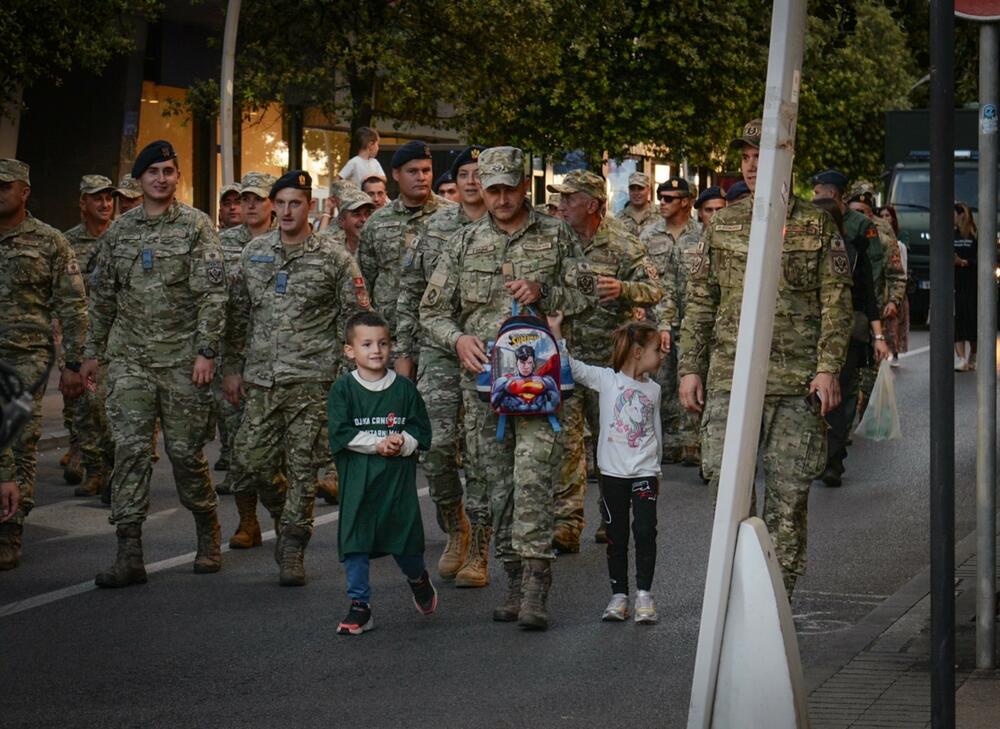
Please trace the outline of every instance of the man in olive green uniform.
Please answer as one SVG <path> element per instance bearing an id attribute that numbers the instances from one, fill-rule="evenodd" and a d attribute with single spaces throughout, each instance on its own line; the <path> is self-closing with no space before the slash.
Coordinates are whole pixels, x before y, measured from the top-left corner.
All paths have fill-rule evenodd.
<path id="1" fill-rule="evenodd" d="M 455 351 L 464 371 L 461 378 L 462 389 L 474 391 L 476 378 L 488 360 L 485 342 L 494 338 L 501 324 L 512 315 L 512 300 L 535 307 L 540 314 L 560 309 L 571 318 L 594 302 L 595 276 L 578 267 L 582 252 L 571 230 L 562 221 L 533 211 L 527 202 L 523 151 L 510 147 L 494 147 L 479 154 L 479 174 L 488 214 L 454 234 L 431 276 L 420 304 L 420 323 L 430 339 L 442 348 Z M 508 576 L 508 599 L 493 612 L 495 621 L 515 621 L 527 629 L 547 628 L 546 603 L 551 577 L 554 484 L 559 477 L 564 444 L 563 432 L 556 432 L 545 417 L 514 417 L 501 442 L 497 441 L 497 417 L 488 404 L 473 397 L 464 397 L 466 419 L 477 425 L 475 466 L 490 487 L 496 547 Z"/>
<path id="2" fill-rule="evenodd" d="M 808 495 L 812 480 L 818 476 L 826 460 L 825 414 L 840 402 L 837 376 L 844 361 L 853 318 L 850 297 L 851 276 L 847 252 L 830 216 L 807 202 L 792 197 L 788 207 L 770 361 L 763 410 L 761 440 L 765 479 L 764 520 L 771 535 L 789 596 L 805 568 Z M 703 236 L 689 275 L 686 314 L 682 323 L 680 373 L 682 402 L 688 410 L 704 411 L 702 452 L 704 473 L 711 479 L 713 490 L 717 489 L 734 364 L 753 207 L 753 197 L 717 212 Z M 741 171 L 750 191 L 755 190 L 761 125 L 755 120 L 744 127 L 742 136 L 731 143 L 741 150 Z M 814 392 L 820 399 L 819 407 L 812 406 L 805 397 Z"/>
<path id="3" fill-rule="evenodd" d="M 152 438 L 156 420 L 161 424 L 180 502 L 193 513 L 197 532 L 196 573 L 212 573 L 221 569 L 220 534 L 216 511 L 217 501 L 202 448 L 208 439 L 212 402 L 211 386 L 221 330 L 224 326 L 227 286 L 219 238 L 208 215 L 177 201 L 174 194 L 181 175 L 172 144 L 159 139 L 140 151 L 131 172 L 143 187 L 144 204 L 115 221 L 101 240 L 96 267 L 89 283 L 91 325 L 88 332 L 82 373 L 89 382 L 97 376 L 100 363 L 108 363 L 107 412 L 115 445 L 111 522 L 117 526 L 118 550 L 114 565 L 94 579 L 100 587 L 122 587 L 146 580 L 141 543 L 141 528 L 148 512 L 153 449 Z"/>
<path id="4" fill-rule="evenodd" d="M 627 231 L 638 238 L 646 228 L 657 222 L 658 217 L 650 200 L 651 183 L 649 176 L 641 172 L 635 172 L 630 175 L 628 179 L 629 202 L 617 216 Z"/>
<path id="5" fill-rule="evenodd" d="M 406 366 L 420 350 L 417 386 L 428 408 L 433 434 L 431 447 L 424 456 L 423 468 L 436 509 L 438 523 L 449 538 L 437 565 L 442 579 L 454 579 L 457 587 L 482 587 L 488 584 L 488 556 L 492 528 L 487 487 L 474 463 L 475 433 L 466 434 L 466 449 L 463 463 L 466 477 L 465 498 L 463 511 L 463 487 L 458 473 L 459 427 L 464 396 L 479 399 L 475 390 L 463 391 L 460 386 L 460 367 L 453 349 L 439 347 L 420 329 L 419 304 L 427 285 L 450 238 L 458 231 L 487 214 L 478 177 L 478 157 L 485 147 L 473 145 L 465 149 L 454 160 L 451 173 L 457 185 L 460 201 L 459 205 L 443 207 L 427 219 L 426 228 L 404 256 L 400 284 L 396 341 L 398 370 L 401 359 Z M 474 429 L 476 425 L 466 418 L 466 427 Z"/>
<path id="6" fill-rule="evenodd" d="M 391 203 L 373 213 L 363 229 L 358 254 L 358 261 L 370 291 L 373 308 L 387 320 L 394 337 L 397 331 L 397 305 L 401 267 L 404 257 L 413 250 L 418 235 L 425 231 L 428 218 L 440 208 L 452 204 L 431 192 L 433 178 L 430 147 L 423 142 L 411 141 L 402 146 L 392 157 L 392 176 L 399 186 L 399 196 Z M 415 359 L 396 372 L 411 379 L 416 378 Z M 410 352 L 411 357 L 415 358 L 418 352 Z"/>
<path id="7" fill-rule="evenodd" d="M 238 406 L 245 396 L 244 415 L 233 446 L 236 495 L 254 489 L 277 522 L 279 534 L 275 557 L 280 569 L 279 584 L 286 586 L 305 585 L 304 552 L 311 535 L 318 470 L 326 453 L 326 399 L 341 355 L 345 320 L 357 311 L 368 308 L 368 292 L 355 260 L 345 251 L 312 231 L 308 217 L 312 188 L 310 174 L 296 169 L 278 179 L 269 192 L 277 215 L 277 229 L 250 241 L 242 252 L 233 288 L 225 346 L 226 356 L 224 391 L 231 404 Z M 273 475 L 280 469 L 282 456 L 288 481 L 287 494 L 276 491 Z"/>
<path id="8" fill-rule="evenodd" d="M 560 214 L 580 240 L 587 267 L 596 276 L 599 305 L 588 309 L 575 318 L 573 356 L 586 363 L 598 366 L 609 366 L 612 354 L 611 332 L 632 318 L 633 308 L 657 305 L 663 294 L 655 266 L 648 256 L 646 247 L 617 219 L 606 215 L 606 188 L 604 179 L 587 170 L 575 170 L 566 175 L 561 184 L 548 186 L 549 191 L 560 193 Z M 584 440 L 584 420 L 589 427 L 593 452 L 599 430 L 599 393 L 580 386 L 564 404 L 561 415 L 566 430 L 562 482 L 555 495 L 554 546 L 562 552 L 578 552 L 584 524 L 584 498 L 586 490 L 586 448 Z"/>
<path id="9" fill-rule="evenodd" d="M 121 179 L 113 194 L 117 201 L 119 216 L 141 205 L 143 201 L 143 194 L 142 189 L 137 180 L 134 179 L 131 174 L 126 174 Z"/>
<path id="10" fill-rule="evenodd" d="M 242 219 L 241 200 L 240 196 L 241 192 L 241 186 L 234 182 L 224 186 L 220 192 L 218 216 L 219 220 L 219 232 L 241 225 L 243 221 Z"/>
<path id="11" fill-rule="evenodd" d="M 31 388 L 44 376 L 51 356 L 50 329 L 52 319 L 58 319 L 63 326 L 62 352 L 64 363 L 60 387 L 67 398 L 79 397 L 83 389 L 79 372 L 87 323 L 87 307 L 80 268 L 72 249 L 61 233 L 30 215 L 25 207 L 31 191 L 28 164 L 12 159 L 0 159 L 0 361 L 13 368 L 25 388 Z M 7 494 L 17 488 L 19 505 L 0 525 L 0 571 L 16 568 L 21 556 L 21 540 L 25 518 L 32 508 L 37 462 L 36 447 L 41 435 L 41 406 L 46 384 L 42 381 L 33 399 L 31 419 L 11 445 L 0 450 L 0 483 Z"/>

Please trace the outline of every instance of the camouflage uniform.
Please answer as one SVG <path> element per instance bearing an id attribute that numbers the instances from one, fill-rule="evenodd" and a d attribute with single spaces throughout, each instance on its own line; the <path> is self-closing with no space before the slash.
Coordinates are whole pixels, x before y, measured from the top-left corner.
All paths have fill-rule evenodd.
<path id="1" fill-rule="evenodd" d="M 224 325 L 227 289 L 222 252 L 214 226 L 205 214 L 175 200 L 165 212 L 152 219 L 141 206 L 118 218 L 103 237 L 96 267 L 90 281 L 90 324 L 84 356 L 108 362 L 107 412 L 115 445 L 115 467 L 112 477 L 112 524 L 141 525 L 148 511 L 154 425 L 159 418 L 180 502 L 197 516 L 214 519 L 216 500 L 203 450 L 207 438 L 212 401 L 211 387 L 198 387 L 191 382 L 193 364 L 200 350 L 217 350 L 219 335 Z"/>
<path id="2" fill-rule="evenodd" d="M 659 330 L 672 332 L 672 345 L 670 354 L 665 357 L 655 379 L 661 385 L 663 402 L 660 410 L 664 455 L 669 460 L 677 461 L 683 447 L 697 447 L 699 443 L 700 415 L 686 412 L 681 406 L 678 393 L 677 363 L 679 358 L 678 335 L 683 318 L 688 273 L 692 256 L 696 254 L 702 226 L 695 220 L 690 220 L 676 239 L 669 231 L 665 218 L 660 217 L 658 221 L 643 232 L 640 239 L 647 247 L 659 275 L 665 294 L 653 312 Z"/>
<path id="3" fill-rule="evenodd" d="M 656 267 L 648 256 L 646 247 L 617 219 L 605 216 L 591 240 L 581 244 L 587 267 L 595 276 L 610 276 L 622 282 L 622 294 L 614 301 L 590 308 L 575 318 L 573 357 L 589 364 L 609 367 L 612 353 L 610 332 L 630 320 L 633 307 L 656 305 L 663 295 Z M 586 488 L 586 457 L 584 441 L 584 417 L 594 440 L 599 432 L 599 393 L 578 385 L 573 397 L 565 402 L 561 416 L 565 426 L 566 451 L 562 469 L 562 485 L 555 493 L 555 525 L 566 524 L 577 539 L 584 526 L 584 499 Z M 592 450 L 596 448 L 596 442 L 591 443 Z"/>
<path id="4" fill-rule="evenodd" d="M 643 232 L 657 222 L 657 220 L 663 220 L 650 202 L 642 211 L 637 213 L 635 209 L 630 205 L 626 207 L 615 217 L 632 236 L 640 237 Z"/>
<path id="5" fill-rule="evenodd" d="M 293 525 L 311 533 L 317 471 L 322 464 L 326 434 L 326 399 L 342 348 L 342 330 L 348 316 L 368 306 L 368 294 L 357 263 L 347 252 L 314 233 L 297 246 L 285 248 L 278 230 L 248 242 L 241 255 L 232 290 L 229 321 L 225 341 L 225 375 L 241 374 L 247 387 L 243 419 L 234 441 L 234 493 L 257 490 L 265 507 L 284 526 Z M 287 496 L 280 493 L 273 476 L 280 468 L 283 455 L 289 484 Z"/>
<path id="6" fill-rule="evenodd" d="M 844 362 L 853 319 L 850 295 L 851 277 L 847 253 L 830 217 L 809 203 L 793 198 L 789 205 L 762 422 L 761 437 L 765 480 L 764 519 L 772 536 L 789 594 L 805 566 L 808 493 L 812 480 L 819 475 L 826 463 L 825 422 L 805 401 L 811 379 L 819 372 L 836 376 Z M 736 347 L 753 204 L 752 197 L 717 212 L 702 238 L 689 274 L 686 312 L 682 326 L 679 376 L 698 375 L 707 386 L 707 400 L 702 421 L 702 465 L 713 486 L 717 489 Z"/>

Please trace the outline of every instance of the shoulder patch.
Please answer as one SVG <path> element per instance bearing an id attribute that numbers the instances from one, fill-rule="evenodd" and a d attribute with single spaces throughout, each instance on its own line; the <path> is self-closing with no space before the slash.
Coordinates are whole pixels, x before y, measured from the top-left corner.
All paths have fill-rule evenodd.
<path id="1" fill-rule="evenodd" d="M 432 274 L 429 280 L 429 284 L 435 286 L 442 287 L 447 281 L 447 276 L 442 272 L 435 270 Z"/>
<path id="2" fill-rule="evenodd" d="M 72 260 L 67 263 L 66 269 L 66 274 L 72 276 L 81 274 L 81 270 L 79 265 L 76 260 Z"/>
<path id="3" fill-rule="evenodd" d="M 650 281 L 659 281 L 659 275 L 656 267 L 647 255 L 642 257 L 642 265 Z"/>

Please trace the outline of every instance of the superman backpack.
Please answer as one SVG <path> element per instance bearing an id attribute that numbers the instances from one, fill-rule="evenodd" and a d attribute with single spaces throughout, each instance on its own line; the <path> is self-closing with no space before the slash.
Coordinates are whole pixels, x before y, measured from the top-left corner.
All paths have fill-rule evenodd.
<path id="1" fill-rule="evenodd" d="M 546 322 L 527 306 L 524 314 L 515 300 L 512 306 L 512 316 L 503 322 L 494 340 L 487 343 L 488 361 L 483 372 L 477 377 L 477 391 L 481 400 L 490 403 L 492 410 L 498 415 L 497 440 L 503 441 L 508 416 L 546 416 L 555 432 L 562 430 L 556 415 L 564 398 L 572 395 L 574 383 L 565 351 L 553 335 Z"/>

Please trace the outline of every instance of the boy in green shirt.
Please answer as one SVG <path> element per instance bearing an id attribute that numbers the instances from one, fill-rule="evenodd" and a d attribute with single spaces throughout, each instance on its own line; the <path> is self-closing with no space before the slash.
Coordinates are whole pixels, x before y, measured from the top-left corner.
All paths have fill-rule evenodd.
<path id="1" fill-rule="evenodd" d="M 348 614 L 338 627 L 338 634 L 358 635 L 374 627 L 370 605 L 369 558 L 391 554 L 407 578 L 417 610 L 427 616 L 435 611 L 438 597 L 424 564 L 424 536 L 416 488 L 417 449 L 427 450 L 431 442 L 431 428 L 425 405 L 413 382 L 388 369 L 392 338 L 386 321 L 371 311 L 358 312 L 348 320 L 345 333 L 345 353 L 357 368 L 333 383 L 328 398 L 329 443 L 341 482 L 338 546 L 340 559 L 344 564 L 351 606 Z"/>

